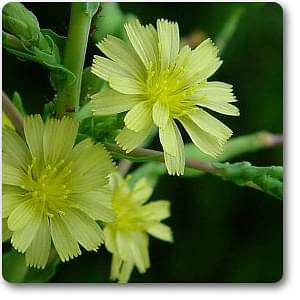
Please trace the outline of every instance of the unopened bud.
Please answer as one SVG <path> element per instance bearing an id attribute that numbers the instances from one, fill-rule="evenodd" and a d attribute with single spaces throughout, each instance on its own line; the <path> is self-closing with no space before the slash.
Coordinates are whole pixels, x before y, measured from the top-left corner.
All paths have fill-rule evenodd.
<path id="1" fill-rule="evenodd" d="M 22 42 L 27 43 L 35 43 L 39 41 L 40 30 L 38 21 L 34 14 L 26 8 L 23 4 L 15 2 L 10 2 L 5 5 L 3 9 L 3 28 L 7 31 L 19 38 Z"/>

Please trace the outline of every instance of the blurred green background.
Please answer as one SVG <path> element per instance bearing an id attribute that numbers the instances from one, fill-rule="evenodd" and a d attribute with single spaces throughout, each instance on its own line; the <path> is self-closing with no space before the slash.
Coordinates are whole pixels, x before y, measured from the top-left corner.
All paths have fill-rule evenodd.
<path id="1" fill-rule="evenodd" d="M 200 177 L 190 179 L 163 176 L 156 188 L 152 199 L 170 199 L 172 203 L 172 217 L 166 222 L 173 228 L 175 240 L 174 244 L 168 244 L 152 238 L 150 244 L 151 268 L 141 276 L 135 269 L 129 282 L 273 282 L 281 279 L 283 266 L 283 206 L 281 201 L 251 189 L 239 187 L 210 175 Z M 280 134 L 283 130 L 283 12 L 278 4 L 266 3 L 120 3 L 121 12 L 135 15 L 144 23 L 155 23 L 157 18 L 166 18 L 178 22 L 182 36 L 187 36 L 196 31 L 201 35 L 217 39 L 225 29 L 230 27 L 232 31 L 222 53 L 223 65 L 212 79 L 233 83 L 241 113 L 241 117 L 218 117 L 232 128 L 235 136 L 265 130 Z M 22 97 L 28 112 L 41 112 L 43 105 L 52 99 L 54 94 L 50 84 L 48 71 L 39 65 L 28 62 L 22 62 L 3 50 L 3 88 L 11 97 L 14 91 L 18 91 Z M 58 266 L 52 282 L 109 282 L 110 254 L 103 250 L 96 253 L 84 253 L 81 257 Z M 37 16 L 42 28 L 49 28 L 62 35 L 67 35 L 69 3 L 25 3 Z M 257 166 L 274 165 L 282 165 L 283 155 L 281 146 L 237 157 L 233 161 L 247 160 Z M 98 52 L 91 39 L 85 65 L 91 65 L 93 55 Z M 102 17 L 105 23 L 113 22 L 114 16 L 110 13 Z M 9 245 L 5 244 L 3 250 L 9 250 Z M 158 147 L 154 142 L 153 148 Z"/>

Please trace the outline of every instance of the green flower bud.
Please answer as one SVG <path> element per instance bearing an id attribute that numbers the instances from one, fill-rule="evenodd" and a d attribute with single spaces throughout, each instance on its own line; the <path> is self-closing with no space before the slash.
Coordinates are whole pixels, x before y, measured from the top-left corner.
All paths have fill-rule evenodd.
<path id="1" fill-rule="evenodd" d="M 27 43 L 37 43 L 39 40 L 40 30 L 38 21 L 34 14 L 26 8 L 23 4 L 19 3 L 7 3 L 3 9 L 3 28 L 7 31 L 19 38 L 22 42 Z"/>

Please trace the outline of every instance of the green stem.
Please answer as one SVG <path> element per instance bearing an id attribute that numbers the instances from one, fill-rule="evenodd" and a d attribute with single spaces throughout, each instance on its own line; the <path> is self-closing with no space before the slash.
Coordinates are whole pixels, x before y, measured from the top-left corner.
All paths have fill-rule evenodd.
<path id="1" fill-rule="evenodd" d="M 2 91 L 2 107 L 3 111 L 11 121 L 14 126 L 15 127 L 17 132 L 22 136 L 24 136 L 23 123 L 23 117 L 20 112 L 19 112 L 15 106 L 8 97 L 5 92 Z"/>
<path id="2" fill-rule="evenodd" d="M 60 117 L 66 112 L 74 112 L 78 110 L 80 96 L 82 75 L 85 57 L 92 16 L 85 11 L 82 7 L 82 3 L 77 2 L 71 4 L 71 14 L 69 28 L 68 37 L 64 51 L 63 65 L 68 69 L 77 77 L 73 82 L 68 84 L 58 95 L 57 100 L 57 112 Z"/>
<path id="3" fill-rule="evenodd" d="M 126 159 L 137 162 L 148 162 L 152 161 L 164 163 L 164 157 L 163 152 L 142 148 L 137 148 L 129 153 L 127 153 L 115 144 L 105 144 L 105 146 L 112 154 L 114 158 L 121 159 Z M 222 177 L 226 175 L 222 169 L 218 167 L 212 162 L 201 160 L 186 158 L 186 168 L 189 168 L 207 173 Z M 254 182 L 248 181 L 244 185 L 257 190 L 262 191 L 261 187 Z"/>

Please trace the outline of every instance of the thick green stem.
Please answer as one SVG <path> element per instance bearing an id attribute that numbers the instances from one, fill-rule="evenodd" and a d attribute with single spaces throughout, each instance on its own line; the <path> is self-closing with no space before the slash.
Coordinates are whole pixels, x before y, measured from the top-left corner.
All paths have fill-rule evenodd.
<path id="1" fill-rule="evenodd" d="M 68 37 L 64 51 L 64 57 L 63 62 L 64 66 L 72 72 L 77 77 L 74 81 L 66 86 L 58 95 L 57 100 L 57 112 L 60 117 L 66 112 L 74 112 L 78 110 L 79 104 L 81 86 L 81 82 L 85 56 L 92 17 L 92 16 L 85 11 L 82 7 L 82 3 L 71 3 L 71 14 L 69 28 Z"/>

